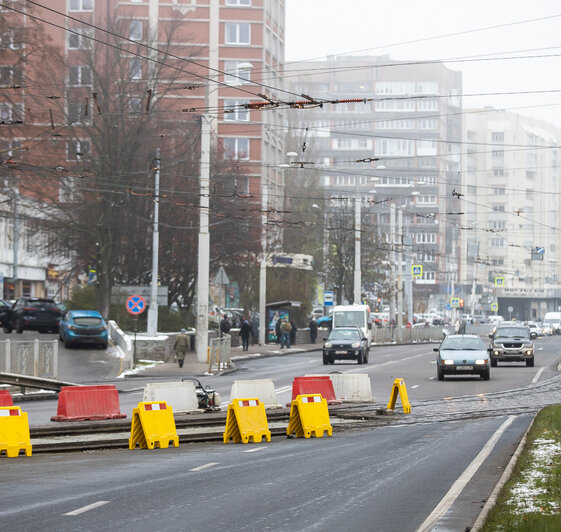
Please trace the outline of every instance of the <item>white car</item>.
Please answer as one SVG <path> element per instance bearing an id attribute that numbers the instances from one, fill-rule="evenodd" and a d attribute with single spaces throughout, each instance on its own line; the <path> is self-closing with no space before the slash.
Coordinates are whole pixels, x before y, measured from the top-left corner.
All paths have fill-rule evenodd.
<path id="1" fill-rule="evenodd" d="M 527 326 L 530 331 L 531 337 L 536 337 L 545 335 L 544 334 L 542 328 L 535 323 L 536 322 L 527 321 Z"/>

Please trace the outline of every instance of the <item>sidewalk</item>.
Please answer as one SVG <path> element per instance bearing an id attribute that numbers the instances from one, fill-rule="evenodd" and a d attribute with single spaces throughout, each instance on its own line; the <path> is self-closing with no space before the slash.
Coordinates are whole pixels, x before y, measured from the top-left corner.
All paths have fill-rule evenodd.
<path id="1" fill-rule="evenodd" d="M 186 356 L 184 363 L 183 368 L 179 368 L 177 362 L 169 362 L 161 364 L 155 367 L 147 368 L 127 377 L 127 378 L 142 377 L 172 377 L 203 376 L 208 375 L 209 363 L 199 363 L 196 359 L 196 353 L 190 351 Z M 235 371 L 235 362 L 249 359 L 292 354 L 300 352 L 307 352 L 322 349 L 322 341 L 315 344 L 298 344 L 288 349 L 280 349 L 279 344 L 268 344 L 261 346 L 257 344 L 249 346 L 248 351 L 243 351 L 241 346 L 232 348 L 231 353 L 232 367 L 219 373 Z"/>

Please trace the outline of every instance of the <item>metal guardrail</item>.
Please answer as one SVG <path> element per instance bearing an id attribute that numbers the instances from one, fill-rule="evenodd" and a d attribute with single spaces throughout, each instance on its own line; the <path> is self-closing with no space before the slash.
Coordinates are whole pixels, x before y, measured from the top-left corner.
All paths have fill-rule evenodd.
<path id="1" fill-rule="evenodd" d="M 209 374 L 214 370 L 221 370 L 230 368 L 231 364 L 230 360 L 231 352 L 231 336 L 225 333 L 222 338 L 211 338 L 209 344 Z"/>
<path id="2" fill-rule="evenodd" d="M 23 375 L 56 379 L 58 378 L 58 340 L 46 341 L 35 340 L 19 341 L 6 340 L 0 341 L 0 373 L 13 373 Z"/>

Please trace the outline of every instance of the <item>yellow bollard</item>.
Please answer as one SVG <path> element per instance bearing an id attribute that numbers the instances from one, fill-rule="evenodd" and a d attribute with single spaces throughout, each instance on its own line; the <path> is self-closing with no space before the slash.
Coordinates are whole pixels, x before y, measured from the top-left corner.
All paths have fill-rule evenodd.
<path id="1" fill-rule="evenodd" d="M 390 399 L 387 406 L 387 410 L 394 410 L 395 408 L 398 395 L 400 396 L 403 409 L 405 414 L 411 413 L 411 406 L 409 402 L 406 387 L 403 378 L 396 378 L 393 385 Z"/>

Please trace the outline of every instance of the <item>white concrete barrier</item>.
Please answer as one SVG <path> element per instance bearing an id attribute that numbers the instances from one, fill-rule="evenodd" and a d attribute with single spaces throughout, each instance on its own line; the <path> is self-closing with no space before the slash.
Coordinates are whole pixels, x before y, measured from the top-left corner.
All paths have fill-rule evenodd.
<path id="1" fill-rule="evenodd" d="M 187 381 L 183 382 L 147 383 L 144 389 L 143 401 L 164 401 L 171 406 L 174 412 L 189 412 L 198 410 L 198 401 L 195 386 L 192 381 Z"/>
<path id="2" fill-rule="evenodd" d="M 272 379 L 262 379 L 260 380 L 246 380 L 234 381 L 230 394 L 230 402 L 236 398 L 257 398 L 264 404 L 266 409 L 279 408 L 283 405 L 277 404 L 275 388 Z"/>
<path id="3" fill-rule="evenodd" d="M 355 374 L 332 373 L 328 374 L 324 374 L 331 378 L 333 385 L 335 397 L 345 402 L 373 402 L 374 399 L 372 395 L 370 378 L 368 374 Z"/>

